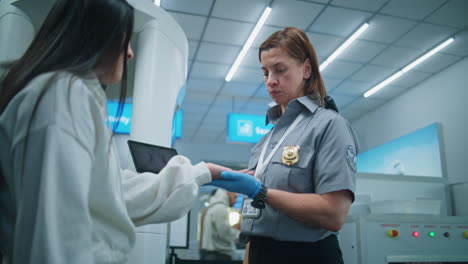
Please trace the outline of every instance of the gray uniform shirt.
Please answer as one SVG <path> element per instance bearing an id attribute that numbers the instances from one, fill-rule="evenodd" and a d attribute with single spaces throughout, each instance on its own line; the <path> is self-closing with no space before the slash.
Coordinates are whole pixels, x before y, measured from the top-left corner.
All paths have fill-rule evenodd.
<path id="1" fill-rule="evenodd" d="M 264 174 L 260 176 L 260 181 L 268 187 L 294 193 L 309 193 L 322 194 L 342 190 L 348 190 L 355 194 L 356 155 L 358 150 L 357 139 L 353 130 L 348 122 L 336 112 L 319 106 L 315 101 L 308 96 L 304 96 L 291 101 L 283 115 L 279 116 L 279 106 L 270 108 L 267 115 L 267 120 L 275 125 L 274 129 L 262 138 L 252 149 L 248 167 L 251 171 L 256 169 L 259 157 L 267 138 L 272 134 L 264 156 L 267 157 L 288 128 L 302 112 L 304 117 L 284 140 L 266 167 Z M 242 224 L 242 234 L 262 236 L 284 241 L 294 241 L 313 242 L 325 238 L 333 232 L 317 226 L 313 226 L 294 219 L 283 212 L 273 208 L 267 204 L 258 218 L 244 218 Z M 282 153 L 285 146 L 295 146 L 299 146 L 299 159 L 295 164 L 287 165 L 282 162 Z"/>

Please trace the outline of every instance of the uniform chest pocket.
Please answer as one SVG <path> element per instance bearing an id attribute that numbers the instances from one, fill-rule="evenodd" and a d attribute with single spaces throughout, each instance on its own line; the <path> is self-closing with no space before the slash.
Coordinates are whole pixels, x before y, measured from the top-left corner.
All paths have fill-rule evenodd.
<path id="1" fill-rule="evenodd" d="M 297 152 L 299 153 L 297 161 L 293 164 L 290 165 L 286 164 L 284 159 L 282 159 L 282 155 L 284 150 L 278 153 L 272 158 L 272 163 L 277 169 L 282 171 L 287 178 L 287 186 L 284 190 L 292 192 L 301 193 L 311 193 L 313 189 L 312 170 L 312 162 L 314 155 L 314 150 L 309 148 L 302 148 Z"/>

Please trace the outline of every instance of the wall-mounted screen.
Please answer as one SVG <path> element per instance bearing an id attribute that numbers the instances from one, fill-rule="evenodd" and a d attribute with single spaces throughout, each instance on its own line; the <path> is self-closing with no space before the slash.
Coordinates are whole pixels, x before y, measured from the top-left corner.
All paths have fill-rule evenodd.
<path id="1" fill-rule="evenodd" d="M 437 123 L 434 123 L 418 130 L 390 141 L 374 148 L 359 154 L 357 158 L 357 172 L 401 175 L 443 177 L 442 163 L 439 138 L 439 127 Z"/>
<path id="2" fill-rule="evenodd" d="M 256 143 L 267 133 L 273 128 L 272 124 L 265 125 L 266 115 L 255 115 L 243 114 L 231 113 L 228 115 L 227 126 L 227 137 L 228 141 L 255 143 Z"/>

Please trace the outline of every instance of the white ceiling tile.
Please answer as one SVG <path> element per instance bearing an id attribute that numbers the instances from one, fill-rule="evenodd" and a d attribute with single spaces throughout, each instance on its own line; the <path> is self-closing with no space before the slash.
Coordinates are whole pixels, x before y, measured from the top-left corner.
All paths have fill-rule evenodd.
<path id="1" fill-rule="evenodd" d="M 248 97 L 253 94 L 256 90 L 258 85 L 246 83 L 241 83 L 233 81 L 230 82 L 226 83 L 222 91 L 223 96 L 224 95 L 237 96 L 243 96 Z"/>
<path id="2" fill-rule="evenodd" d="M 208 119 L 221 119 L 225 120 L 226 116 L 234 110 L 230 107 L 218 103 L 215 107 L 214 105 L 207 114 L 206 117 Z"/>
<path id="3" fill-rule="evenodd" d="M 367 41 L 360 40 L 356 40 L 345 50 L 339 55 L 339 59 L 349 61 L 362 63 L 366 63 L 368 62 L 379 53 L 387 46 L 385 45 Z"/>
<path id="4" fill-rule="evenodd" d="M 284 28 L 282 27 L 275 27 L 264 25 L 257 36 L 252 45 L 253 48 L 257 49 L 257 53 L 260 45 L 271 35 L 277 31 L 281 30 Z"/>
<path id="5" fill-rule="evenodd" d="M 217 92 L 221 87 L 223 83 L 223 81 L 219 80 L 203 79 L 199 79 L 194 77 L 190 77 L 186 85 L 188 91 L 213 93 L 217 93 Z"/>
<path id="6" fill-rule="evenodd" d="M 241 64 L 241 66 L 247 66 L 251 68 L 254 68 L 261 69 L 261 65 L 259 61 L 258 52 L 258 48 L 251 48 L 247 53 L 244 58 Z"/>
<path id="7" fill-rule="evenodd" d="M 435 23 L 445 25 L 453 26 L 459 28 L 464 28 L 468 26 L 468 1 L 464 0 L 451 0 L 426 19 L 426 21 Z"/>
<path id="8" fill-rule="evenodd" d="M 342 37 L 338 37 L 325 34 L 317 33 L 306 32 L 306 33 L 316 52 L 317 56 L 322 57 L 327 57 L 331 55 L 346 39 Z"/>
<path id="9" fill-rule="evenodd" d="M 184 127 L 189 126 L 191 125 L 186 125 L 190 123 L 193 127 L 193 124 L 198 124 L 202 119 L 205 112 L 189 112 L 184 109 L 184 120 L 183 118 L 184 123 Z"/>
<path id="10" fill-rule="evenodd" d="M 262 85 L 262 88 L 256 90 L 256 92 L 254 96 L 256 98 L 264 99 L 265 100 L 272 101 L 272 100 L 264 85 Z"/>
<path id="11" fill-rule="evenodd" d="M 355 96 L 346 94 L 342 94 L 334 92 L 332 92 L 328 95 L 332 97 L 335 102 L 337 106 L 339 111 L 345 106 L 349 104 L 355 100 L 359 97 L 359 95 Z"/>
<path id="12" fill-rule="evenodd" d="M 212 5 L 213 1 L 214 0 L 199 0 L 195 1 L 191 0 L 162 0 L 161 3 L 161 7 L 166 10 L 169 11 L 176 11 L 189 13 L 201 15 L 208 15 Z"/>
<path id="13" fill-rule="evenodd" d="M 262 104 L 248 103 L 241 109 L 240 113 L 258 115 L 266 115 L 266 113 L 268 109 L 269 108 L 267 104 Z"/>
<path id="14" fill-rule="evenodd" d="M 463 56 L 467 56 L 468 54 L 468 30 L 464 30 L 454 36 L 455 41 L 441 51 L 443 53 L 447 53 L 455 55 Z"/>
<path id="15" fill-rule="evenodd" d="M 264 24 L 277 26 L 282 27 L 296 27 L 305 30 L 309 25 L 321 11 L 325 5 L 312 3 L 296 1 L 284 0 L 280 0 L 278 1 L 274 1 L 272 7 L 272 12 Z"/>
<path id="16" fill-rule="evenodd" d="M 263 105 L 268 106 L 268 102 L 269 103 L 271 102 L 271 98 L 266 98 L 254 97 L 250 97 L 248 101 L 249 105 L 251 102 L 252 104 Z M 263 87 L 262 88 L 263 90 Z"/>
<path id="17" fill-rule="evenodd" d="M 361 117 L 367 113 L 368 112 L 367 110 L 359 109 L 352 109 L 346 108 L 343 112 L 339 112 L 349 121 L 357 119 Z"/>
<path id="18" fill-rule="evenodd" d="M 220 63 L 231 64 L 234 62 L 240 51 L 241 47 L 230 46 L 226 45 L 209 43 L 205 42 L 201 42 L 199 50 L 196 59 L 203 61 Z"/>
<path id="19" fill-rule="evenodd" d="M 199 125 L 195 125 L 195 123 L 186 123 L 184 122 L 182 127 L 183 133 L 183 138 L 186 138 L 191 136 L 197 130 L 198 126 Z"/>
<path id="20" fill-rule="evenodd" d="M 243 46 L 247 40 L 249 36 L 255 25 L 252 23 L 237 22 L 225 20 L 210 18 L 208 22 L 203 40 L 226 44 Z"/>
<path id="21" fill-rule="evenodd" d="M 347 9 L 334 7 L 327 7 L 323 13 L 319 17 L 309 29 L 309 31 L 320 32 L 331 34 L 334 34 L 339 36 L 348 37 L 362 25 L 369 18 L 371 14 L 366 12 Z"/>
<path id="22" fill-rule="evenodd" d="M 209 79 L 224 79 L 229 70 L 230 66 L 230 65 L 207 63 L 195 61 L 193 64 L 192 69 L 190 75 L 190 77 L 195 77 Z"/>
<path id="23" fill-rule="evenodd" d="M 418 71 L 430 73 L 436 73 L 449 66 L 461 59 L 461 58 L 462 57 L 445 54 L 437 53 L 432 56 L 423 62 L 418 65 L 414 68 L 413 69 Z"/>
<path id="24" fill-rule="evenodd" d="M 373 65 L 367 65 L 364 67 L 355 74 L 350 78 L 351 80 L 367 82 L 374 84 L 375 84 L 379 83 L 392 75 L 393 73 L 390 68 L 386 67 L 379 66 Z"/>
<path id="25" fill-rule="evenodd" d="M 210 112 L 206 114 L 205 121 L 201 124 L 212 127 L 213 126 L 217 126 L 217 129 L 223 129 L 226 127 L 226 123 L 227 117 L 229 113 L 232 113 L 232 110 L 228 110 L 224 108 L 220 108 L 218 107 L 210 109 Z"/>
<path id="26" fill-rule="evenodd" d="M 183 120 L 183 130 L 188 133 L 192 133 L 196 131 L 200 125 L 200 123 L 202 120 L 202 118 L 200 118 L 196 120 L 189 120 L 191 119 Z"/>
<path id="27" fill-rule="evenodd" d="M 231 19 L 249 22 L 257 22 L 264 10 L 268 4 L 268 0 L 258 0 L 254 1 L 248 0 L 238 0 L 234 1 L 230 0 L 217 0 L 215 5 L 213 9 L 212 16 L 221 18 L 226 19 Z"/>
<path id="28" fill-rule="evenodd" d="M 394 85 L 402 87 L 410 88 L 429 78 L 431 74 L 419 72 L 414 70 L 411 70 L 399 78 L 392 82 L 392 85 Z"/>
<path id="29" fill-rule="evenodd" d="M 198 143 L 201 144 L 214 144 L 217 134 L 210 129 L 212 128 L 209 128 L 203 131 L 198 131 L 198 133 L 193 137 L 193 141 Z M 218 130 L 217 132 L 219 132 Z"/>
<path id="30" fill-rule="evenodd" d="M 320 3 L 327 4 L 332 0 L 304 0 L 303 1 L 311 2 Z"/>
<path id="31" fill-rule="evenodd" d="M 239 67 L 237 71 L 233 77 L 232 80 L 233 81 L 241 82 L 252 83 L 254 84 L 253 87 L 257 87 L 258 85 L 264 81 L 264 75 L 261 69 L 260 68 L 240 67 Z"/>
<path id="32" fill-rule="evenodd" d="M 425 23 L 420 24 L 399 40 L 396 44 L 405 47 L 420 49 L 425 50 L 434 48 L 441 43 L 449 38 L 453 33 L 457 30 L 452 28 Z"/>
<path id="33" fill-rule="evenodd" d="M 365 32 L 359 37 L 360 39 L 369 40 L 387 43 L 391 43 L 397 40 L 415 26 L 416 22 L 406 19 L 394 17 L 383 15 L 377 15 L 369 21 L 369 26 Z"/>
<path id="34" fill-rule="evenodd" d="M 189 60 L 193 60 L 194 58 L 194 54 L 198 46 L 198 43 L 200 42 L 191 40 L 189 42 L 188 40 L 189 48 Z"/>
<path id="35" fill-rule="evenodd" d="M 196 103 L 209 105 L 216 97 L 216 93 L 205 93 L 198 91 L 187 90 L 186 94 L 184 98 L 183 104 L 186 103 Z"/>
<path id="36" fill-rule="evenodd" d="M 420 20 L 424 18 L 443 4 L 445 0 L 410 0 L 412 1 L 404 0 L 392 0 L 380 11 L 383 13 L 397 16 L 404 17 L 416 20 Z"/>
<path id="37" fill-rule="evenodd" d="M 408 89 L 393 85 L 387 85 L 380 90 L 369 97 L 370 98 L 374 98 L 386 100 L 390 100 L 399 95 L 407 91 Z"/>
<path id="38" fill-rule="evenodd" d="M 347 80 L 334 89 L 333 92 L 341 94 L 346 95 L 358 96 L 363 94 L 366 91 L 372 87 L 372 84 L 368 82 L 364 82 L 358 81 Z"/>
<path id="39" fill-rule="evenodd" d="M 180 107 L 180 108 L 184 110 L 184 115 L 187 114 L 198 114 L 205 113 L 208 109 L 209 104 L 210 106 L 211 101 L 208 103 L 200 99 L 186 99 Z"/>
<path id="40" fill-rule="evenodd" d="M 201 37 L 206 21 L 206 17 L 183 14 L 171 12 L 168 12 L 178 23 L 182 28 L 185 34 L 189 40 L 199 40 Z"/>
<path id="41" fill-rule="evenodd" d="M 402 68 L 418 58 L 422 52 L 421 50 L 411 49 L 407 48 L 395 47 L 392 46 L 379 55 L 369 63 L 376 65 L 390 67 L 391 71 L 395 71 L 400 68 Z"/>
<path id="42" fill-rule="evenodd" d="M 328 91 L 332 91 L 339 83 L 343 81 L 343 79 L 336 79 L 326 76 L 322 76 L 322 78 L 324 82 L 325 86 L 327 90 Z"/>
<path id="43" fill-rule="evenodd" d="M 362 96 L 353 102 L 353 106 L 357 108 L 367 109 L 369 110 L 373 110 L 380 107 L 387 102 L 385 100 L 377 98 L 373 98 L 371 97 L 365 98 Z"/>
<path id="44" fill-rule="evenodd" d="M 322 76 L 327 77 L 329 77 L 339 79 L 345 78 L 347 77 L 361 67 L 361 64 L 357 63 L 346 62 L 338 60 L 335 60 L 326 68 L 321 72 Z"/>
<path id="45" fill-rule="evenodd" d="M 239 107 L 244 104 L 248 99 L 249 101 L 250 96 L 244 96 L 236 95 L 238 96 L 221 93 L 220 93 L 217 98 L 215 102 L 216 103 L 225 105 L 229 105 L 229 107 Z"/>
<path id="46" fill-rule="evenodd" d="M 355 0 L 351 1 L 347 0 L 334 0 L 330 3 L 333 5 L 352 8 L 353 9 L 358 9 L 366 11 L 370 11 L 373 12 L 379 9 L 387 0 Z"/>

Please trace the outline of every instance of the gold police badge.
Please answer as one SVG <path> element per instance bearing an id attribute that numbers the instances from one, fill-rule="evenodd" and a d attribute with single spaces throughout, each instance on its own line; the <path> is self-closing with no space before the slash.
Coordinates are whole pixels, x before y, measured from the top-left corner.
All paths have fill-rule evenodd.
<path id="1" fill-rule="evenodd" d="M 286 165 L 290 166 L 298 162 L 299 160 L 299 151 L 300 147 L 296 145 L 294 146 L 285 146 L 282 155 L 282 163 L 286 164 Z"/>

